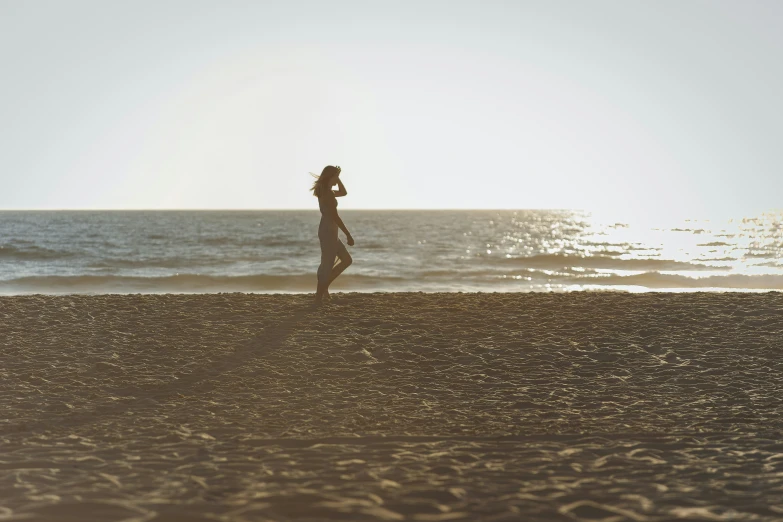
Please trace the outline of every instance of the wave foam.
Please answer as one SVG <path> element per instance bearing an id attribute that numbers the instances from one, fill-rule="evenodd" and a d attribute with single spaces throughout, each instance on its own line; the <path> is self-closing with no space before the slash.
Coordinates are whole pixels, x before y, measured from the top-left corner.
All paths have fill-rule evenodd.
<path id="1" fill-rule="evenodd" d="M 575 267 L 582 268 L 639 271 L 703 271 L 730 270 L 728 266 L 713 266 L 704 264 L 662 259 L 622 259 L 606 256 L 573 256 L 562 254 L 541 254 L 528 257 L 509 258 L 505 261 L 521 267 L 556 270 Z"/>
<path id="2" fill-rule="evenodd" d="M 662 274 L 658 272 L 648 272 L 644 273 L 624 276 L 615 274 L 587 277 L 574 277 L 570 281 L 579 284 L 583 284 L 607 286 L 638 286 L 652 289 L 671 288 L 669 289 L 694 288 L 744 289 L 763 290 L 783 290 L 783 275 L 744 275 L 740 274 L 718 275 L 698 278 L 674 274 Z"/>

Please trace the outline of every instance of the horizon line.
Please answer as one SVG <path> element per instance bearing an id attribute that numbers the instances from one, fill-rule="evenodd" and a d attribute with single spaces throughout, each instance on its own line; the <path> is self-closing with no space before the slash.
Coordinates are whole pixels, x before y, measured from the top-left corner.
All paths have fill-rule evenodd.
<path id="1" fill-rule="evenodd" d="M 318 212 L 318 209 L 308 208 L 21 208 L 0 209 L 0 212 L 123 212 L 141 212 L 150 211 L 173 212 L 197 211 L 234 212 L 259 211 L 307 211 Z M 590 211 L 582 208 L 354 208 L 348 209 L 342 208 L 340 212 L 347 211 L 528 211 L 532 210 L 553 211 Z"/>

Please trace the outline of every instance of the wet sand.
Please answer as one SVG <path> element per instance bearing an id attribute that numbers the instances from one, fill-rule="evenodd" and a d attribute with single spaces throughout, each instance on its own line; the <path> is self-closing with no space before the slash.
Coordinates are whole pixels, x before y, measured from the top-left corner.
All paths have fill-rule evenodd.
<path id="1" fill-rule="evenodd" d="M 226 520 L 245 521 L 298 520 L 542 520 L 618 521 L 715 520 L 780 521 L 783 513 L 783 294 L 634 294 L 612 293 L 534 294 L 399 294 L 341 294 L 335 303 L 316 309 L 305 295 L 243 295 L 28 296 L 0 298 L 0 520 L 145 521 Z"/>

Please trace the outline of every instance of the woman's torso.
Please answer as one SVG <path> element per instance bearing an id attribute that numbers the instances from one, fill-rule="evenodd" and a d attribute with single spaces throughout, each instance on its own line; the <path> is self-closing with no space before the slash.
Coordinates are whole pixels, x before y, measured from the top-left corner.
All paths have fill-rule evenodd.
<path id="1" fill-rule="evenodd" d="M 332 228 L 336 235 L 337 229 L 337 224 L 334 218 L 336 212 L 337 202 L 336 198 L 330 189 L 327 194 L 318 197 L 319 203 L 319 208 L 322 216 L 319 228 L 319 233 L 327 231 L 332 231 Z"/>

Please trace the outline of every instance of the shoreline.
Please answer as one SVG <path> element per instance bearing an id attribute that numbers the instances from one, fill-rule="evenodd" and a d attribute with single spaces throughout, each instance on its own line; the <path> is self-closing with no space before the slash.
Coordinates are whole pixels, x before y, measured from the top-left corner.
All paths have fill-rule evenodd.
<path id="1" fill-rule="evenodd" d="M 625 286 L 617 285 L 608 287 L 586 288 L 506 290 L 477 289 L 473 290 L 416 290 L 370 289 L 364 290 L 346 289 L 336 285 L 336 289 L 331 290 L 332 295 L 348 295 L 352 294 L 367 295 L 419 294 L 430 295 L 448 294 L 465 295 L 499 295 L 554 294 L 606 293 L 611 294 L 698 294 L 702 293 L 714 295 L 725 294 L 783 294 L 783 290 L 771 288 L 717 288 L 705 287 L 679 288 L 654 288 Z M 248 290 L 180 291 L 166 290 L 155 292 L 136 290 L 103 292 L 81 291 L 75 292 L 71 291 L 45 292 L 36 290 L 17 292 L 0 292 L 0 298 L 28 297 L 32 296 L 47 297 L 66 297 L 73 296 L 92 297 L 115 296 L 140 296 L 147 295 L 170 296 L 248 295 L 281 296 L 301 296 L 314 295 L 316 290 L 262 290 L 252 291 Z"/>

